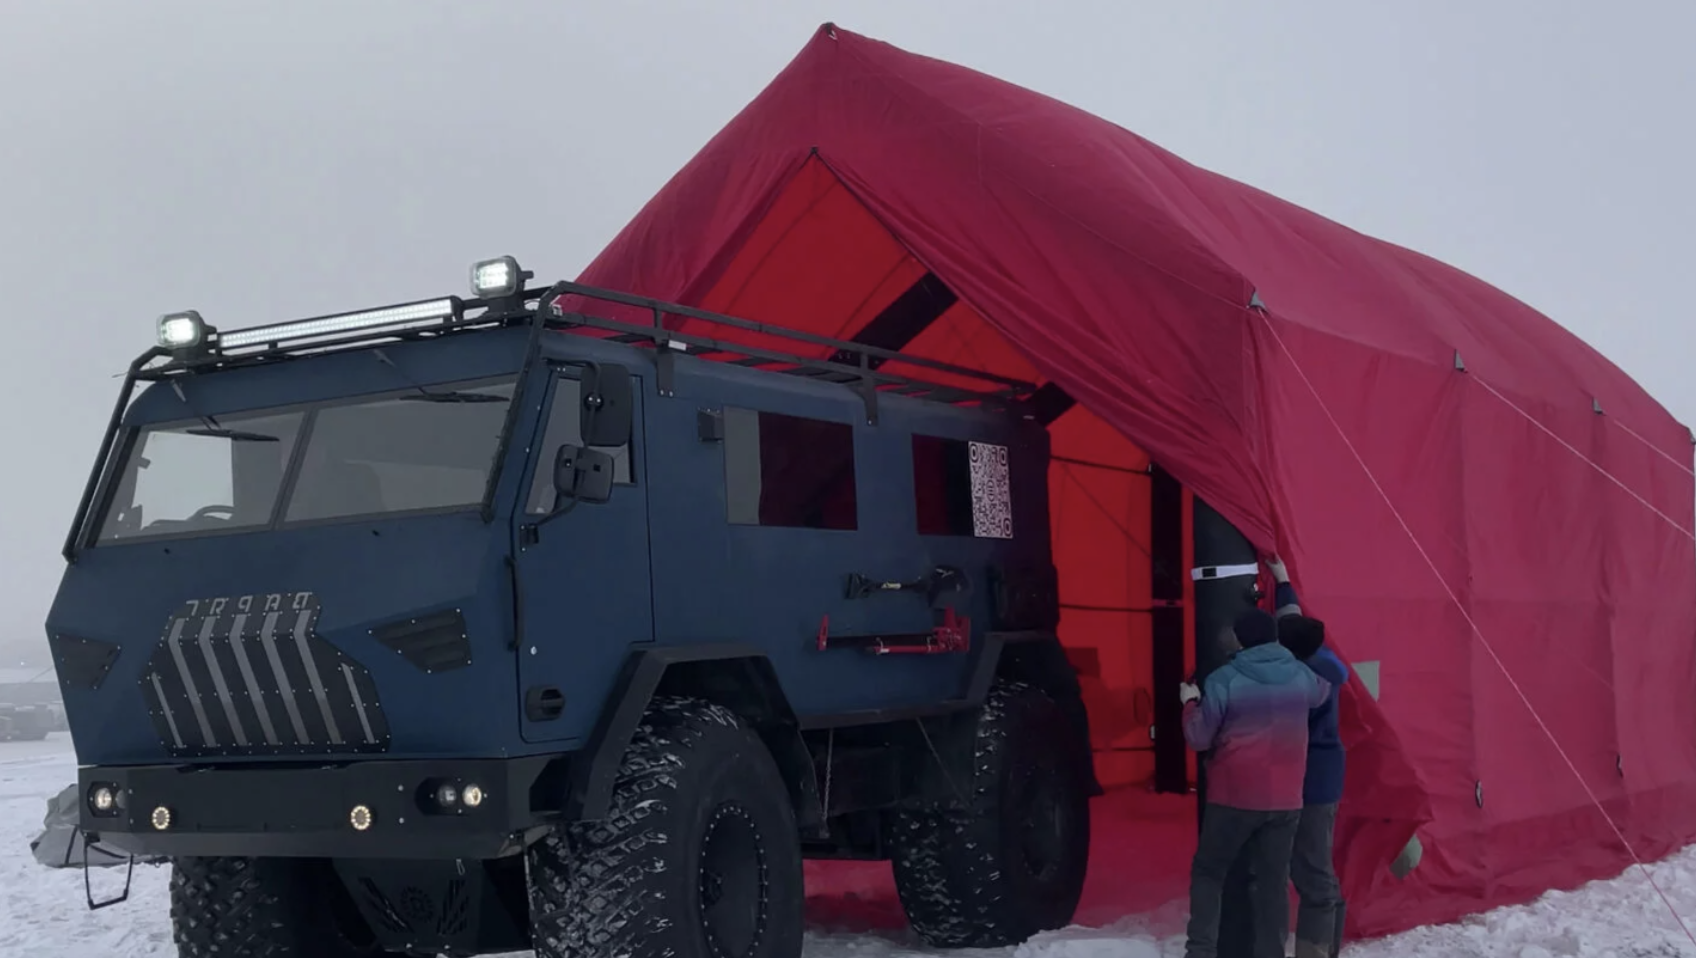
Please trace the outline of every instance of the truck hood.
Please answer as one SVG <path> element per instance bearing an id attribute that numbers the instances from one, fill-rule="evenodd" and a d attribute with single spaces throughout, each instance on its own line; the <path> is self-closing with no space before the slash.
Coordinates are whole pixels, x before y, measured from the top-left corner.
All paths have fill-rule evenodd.
<path id="1" fill-rule="evenodd" d="M 66 572 L 47 621 L 74 745 L 81 764 L 279 760 L 379 754 L 428 758 L 478 750 L 493 723 L 515 723 L 510 610 L 493 596 L 507 596 L 504 525 L 483 523 L 474 513 L 345 522 L 288 530 L 106 545 L 85 550 Z"/>

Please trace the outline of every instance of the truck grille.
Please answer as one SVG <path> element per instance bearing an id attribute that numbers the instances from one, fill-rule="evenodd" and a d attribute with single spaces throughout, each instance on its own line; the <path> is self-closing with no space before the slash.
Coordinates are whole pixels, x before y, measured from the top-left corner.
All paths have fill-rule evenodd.
<path id="1" fill-rule="evenodd" d="M 140 684 L 161 742 L 173 756 L 184 757 L 368 753 L 386 751 L 391 737 L 372 678 L 362 665 L 317 635 L 315 628 L 321 609 L 313 592 L 289 592 L 189 600 L 170 616 Z"/>

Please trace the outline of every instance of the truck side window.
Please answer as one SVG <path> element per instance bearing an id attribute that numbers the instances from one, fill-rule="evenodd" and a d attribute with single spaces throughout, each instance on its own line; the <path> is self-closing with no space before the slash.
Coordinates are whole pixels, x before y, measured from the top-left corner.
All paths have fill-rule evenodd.
<path id="1" fill-rule="evenodd" d="M 553 484 L 552 464 L 559 448 L 566 444 L 579 444 L 581 440 L 579 407 L 580 401 L 580 381 L 574 378 L 558 377 L 543 433 L 543 438 L 527 501 L 526 512 L 531 515 L 546 515 L 553 510 L 557 494 Z M 614 460 L 614 484 L 619 485 L 634 485 L 631 470 L 630 444 L 615 447 L 596 447 L 600 451 L 608 453 Z"/>
<path id="2" fill-rule="evenodd" d="M 723 415 L 728 519 L 734 524 L 852 531 L 858 526 L 853 429 L 845 423 L 739 408 L 726 408 Z"/>
<path id="3" fill-rule="evenodd" d="M 1007 446 L 914 434 L 912 444 L 917 531 L 922 535 L 970 536 L 982 538 L 1012 539 L 1012 524 Z"/>

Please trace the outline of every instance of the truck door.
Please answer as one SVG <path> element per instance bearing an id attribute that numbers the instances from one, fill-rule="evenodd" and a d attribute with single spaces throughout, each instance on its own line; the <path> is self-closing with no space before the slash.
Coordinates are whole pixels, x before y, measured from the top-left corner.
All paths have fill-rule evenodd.
<path id="1" fill-rule="evenodd" d="M 632 377 L 631 442 L 616 448 L 597 447 L 614 458 L 613 488 L 605 502 L 577 501 L 555 515 L 554 459 L 561 445 L 580 443 L 580 369 L 564 366 L 551 377 L 543 406 L 542 440 L 534 455 L 527 496 L 514 521 L 518 657 L 517 671 L 521 733 L 526 742 L 550 742 L 586 738 L 631 646 L 653 640 L 652 590 L 649 557 L 647 488 L 644 479 L 642 389 L 640 380 Z"/>

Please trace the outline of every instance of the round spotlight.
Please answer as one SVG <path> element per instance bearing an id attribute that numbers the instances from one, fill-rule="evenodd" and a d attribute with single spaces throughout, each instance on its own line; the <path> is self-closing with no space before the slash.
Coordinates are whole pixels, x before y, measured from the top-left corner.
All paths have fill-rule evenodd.
<path id="1" fill-rule="evenodd" d="M 170 810 L 164 806 L 158 806 L 152 812 L 150 818 L 150 822 L 155 829 L 161 831 L 167 830 L 170 826 L 172 821 L 172 816 Z"/>
<path id="2" fill-rule="evenodd" d="M 466 807 L 475 808 L 481 805 L 485 797 L 483 790 L 477 785 L 473 783 L 465 786 L 462 793 L 462 801 Z"/>
<path id="3" fill-rule="evenodd" d="M 110 812 L 115 808 L 117 801 L 116 793 L 109 786 L 98 786 L 93 791 L 90 799 L 92 808 L 96 811 L 102 813 Z"/>
<path id="4" fill-rule="evenodd" d="M 435 796 L 437 804 L 445 808 L 454 806 L 459 801 L 460 795 L 452 783 L 443 783 L 438 788 Z"/>
<path id="5" fill-rule="evenodd" d="M 374 820 L 372 811 L 364 804 L 354 806 L 350 812 L 349 819 L 350 823 L 355 830 L 364 831 L 370 828 Z"/>

